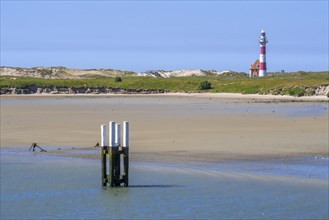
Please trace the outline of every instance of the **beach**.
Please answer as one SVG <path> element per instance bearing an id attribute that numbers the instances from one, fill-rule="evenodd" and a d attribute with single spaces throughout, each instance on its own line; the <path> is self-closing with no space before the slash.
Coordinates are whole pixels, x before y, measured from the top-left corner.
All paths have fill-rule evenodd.
<path id="1" fill-rule="evenodd" d="M 280 99 L 233 96 L 172 94 L 168 95 L 66 96 L 1 96 L 1 219 L 82 219 L 86 218 L 93 219 L 226 219 L 232 218 L 273 219 L 287 218 L 292 219 L 328 219 L 328 101 L 308 100 L 308 101 Z M 106 189 L 101 188 L 100 165 L 100 148 L 95 146 L 100 140 L 100 126 L 111 121 L 130 121 L 130 183 L 128 188 Z M 32 143 L 36 143 L 48 152 L 28 151 Z"/>
<path id="2" fill-rule="evenodd" d="M 62 153 L 58 148 L 72 147 L 78 150 L 91 148 L 100 142 L 100 125 L 113 121 L 120 123 L 125 120 L 130 122 L 131 130 L 131 148 L 132 160 L 153 162 L 171 160 L 178 162 L 182 160 L 216 162 L 242 159 L 253 160 L 277 158 L 286 158 L 298 156 L 328 156 L 328 102 L 319 103 L 309 102 L 284 102 L 273 99 L 242 98 L 230 97 L 175 95 L 161 96 L 143 95 L 145 96 L 118 95 L 114 96 L 13 96 L 1 97 L 1 147 L 24 147 L 28 149 L 33 142 L 41 146 L 56 146 L 49 149 L 50 153 L 58 154 Z M 91 157 L 91 153 L 80 156 Z"/>

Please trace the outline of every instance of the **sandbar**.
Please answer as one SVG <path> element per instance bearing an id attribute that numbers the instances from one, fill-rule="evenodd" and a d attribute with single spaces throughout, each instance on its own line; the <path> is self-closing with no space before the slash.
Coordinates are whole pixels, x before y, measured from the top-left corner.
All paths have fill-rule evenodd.
<path id="1" fill-rule="evenodd" d="M 49 151 L 45 154 L 75 157 L 92 158 L 99 159 L 99 148 L 94 147 L 96 143 L 100 142 L 100 124 L 106 124 L 112 120 L 120 123 L 125 120 L 130 122 L 130 145 L 131 161 L 170 163 L 217 163 L 236 160 L 263 160 L 310 156 L 328 157 L 328 102 L 318 102 L 326 99 L 312 99 L 312 102 L 289 102 L 293 100 L 301 100 L 297 98 L 290 99 L 252 96 L 245 96 L 202 94 L 166 94 L 164 95 L 125 95 L 103 96 L 74 96 L 54 95 L 48 96 L 1 96 L 1 148 L 20 148 L 27 151 L 34 141 Z M 310 110 L 305 115 L 300 114 L 315 106 L 319 106 L 323 109 L 315 114 Z"/>

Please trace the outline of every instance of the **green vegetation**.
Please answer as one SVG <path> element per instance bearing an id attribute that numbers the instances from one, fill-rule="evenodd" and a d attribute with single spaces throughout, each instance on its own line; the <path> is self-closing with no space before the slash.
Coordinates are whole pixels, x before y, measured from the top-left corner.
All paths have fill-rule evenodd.
<path id="1" fill-rule="evenodd" d="M 122 78 L 119 76 L 115 76 L 114 78 L 114 82 L 122 82 Z"/>
<path id="2" fill-rule="evenodd" d="M 206 76 L 177 77 L 167 78 L 142 77 L 126 75 L 120 76 L 121 82 L 116 81 L 120 79 L 111 77 L 97 76 L 87 79 L 46 79 L 22 77 L 0 77 L 0 86 L 2 95 L 10 88 L 24 89 L 32 86 L 36 87 L 63 88 L 100 88 L 119 89 L 127 91 L 138 90 L 162 91 L 175 92 L 201 92 L 199 91 L 217 93 L 224 92 L 250 94 L 267 94 L 300 96 L 307 95 L 314 95 L 316 87 L 323 85 L 329 85 L 329 72 L 296 72 L 298 73 L 273 74 L 270 76 L 262 78 L 248 78 L 245 74 L 237 73 L 229 73 L 220 75 Z"/>
<path id="3" fill-rule="evenodd" d="M 290 88 L 287 90 L 287 94 L 291 96 L 295 96 L 299 97 L 304 96 L 304 95 L 306 92 L 304 88 L 298 87 L 292 87 L 294 88 Z"/>
<path id="4" fill-rule="evenodd" d="M 200 82 L 200 83 L 198 87 L 199 90 L 206 90 L 211 89 L 211 83 L 206 80 L 207 81 L 204 81 Z"/>

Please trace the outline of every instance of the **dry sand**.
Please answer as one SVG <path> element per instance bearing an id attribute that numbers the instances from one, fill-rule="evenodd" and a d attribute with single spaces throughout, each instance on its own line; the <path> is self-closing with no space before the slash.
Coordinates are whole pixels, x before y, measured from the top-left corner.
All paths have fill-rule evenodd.
<path id="1" fill-rule="evenodd" d="M 286 117 L 280 113 L 278 106 L 283 105 L 288 109 L 290 105 L 296 108 L 304 108 L 306 103 L 279 103 L 270 99 L 266 100 L 253 98 L 206 96 L 208 95 L 181 95 L 177 94 L 161 96 L 126 96 L 122 95 L 114 96 L 1 96 L 1 148 L 23 147 L 27 151 L 31 143 L 35 142 L 48 150 L 47 154 L 93 158 L 99 158 L 99 148 L 92 148 L 100 139 L 100 125 L 112 120 L 119 122 L 126 120 L 130 121 L 131 147 L 130 145 L 131 160 L 136 161 L 174 163 L 192 163 L 199 162 L 214 163 L 230 160 L 256 160 L 280 158 L 287 158 L 299 156 L 328 156 L 328 109 L 320 116 Z M 321 105 L 327 106 L 328 102 Z M 57 146 L 52 148 L 48 146 Z"/>

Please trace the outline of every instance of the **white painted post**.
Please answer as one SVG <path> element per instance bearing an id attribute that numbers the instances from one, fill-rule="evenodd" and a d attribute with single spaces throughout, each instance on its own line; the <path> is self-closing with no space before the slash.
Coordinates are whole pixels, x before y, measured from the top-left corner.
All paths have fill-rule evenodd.
<path id="1" fill-rule="evenodd" d="M 128 121 L 124 121 L 123 124 L 123 144 L 122 146 L 124 147 L 128 147 L 129 145 L 129 123 Z"/>
<path id="2" fill-rule="evenodd" d="M 101 126 L 101 147 L 107 146 L 106 145 L 106 125 L 104 124 L 102 125 Z"/>
<path id="3" fill-rule="evenodd" d="M 107 177 L 109 174 L 109 156 L 106 152 L 106 137 L 107 135 L 106 126 L 107 125 L 103 124 L 101 126 L 101 143 L 102 151 L 101 155 L 102 165 L 102 181 L 103 186 L 106 186 L 108 181 Z"/>
<path id="4" fill-rule="evenodd" d="M 109 124 L 109 146 L 111 147 L 115 147 L 115 123 L 114 121 L 110 121 Z"/>
<path id="5" fill-rule="evenodd" d="M 121 128 L 120 124 L 117 124 L 116 122 L 115 127 L 115 143 L 116 147 L 119 147 L 121 144 Z"/>

